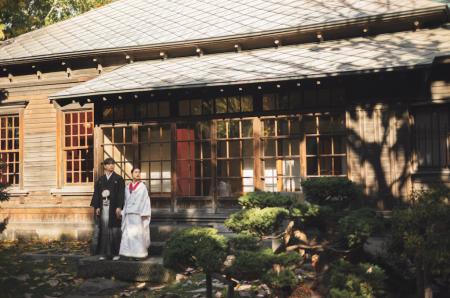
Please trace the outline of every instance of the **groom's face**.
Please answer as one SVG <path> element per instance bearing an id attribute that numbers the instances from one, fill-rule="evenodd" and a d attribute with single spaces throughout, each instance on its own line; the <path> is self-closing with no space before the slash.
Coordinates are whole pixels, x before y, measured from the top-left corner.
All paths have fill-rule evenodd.
<path id="1" fill-rule="evenodd" d="M 115 165 L 114 163 L 109 163 L 111 164 L 105 164 L 104 167 L 105 171 L 112 172 L 114 171 Z"/>

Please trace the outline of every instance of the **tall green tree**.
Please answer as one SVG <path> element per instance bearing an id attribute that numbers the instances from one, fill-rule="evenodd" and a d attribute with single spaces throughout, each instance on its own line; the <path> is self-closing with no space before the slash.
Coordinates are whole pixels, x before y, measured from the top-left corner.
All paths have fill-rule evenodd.
<path id="1" fill-rule="evenodd" d="M 19 35 L 69 18 L 109 3 L 115 0 L 0 0 L 0 40 L 14 37 Z"/>

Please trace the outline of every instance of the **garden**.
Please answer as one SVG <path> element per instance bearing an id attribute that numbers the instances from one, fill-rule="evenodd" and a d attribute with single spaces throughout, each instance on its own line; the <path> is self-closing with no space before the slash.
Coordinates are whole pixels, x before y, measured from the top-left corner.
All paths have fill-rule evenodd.
<path id="1" fill-rule="evenodd" d="M 177 272 L 182 272 L 189 268 L 201 270 L 205 276 L 207 297 L 233 297 L 237 296 L 256 297 L 324 297 L 337 298 L 362 297 L 450 297 L 450 263 L 450 217 L 449 190 L 445 188 L 435 188 L 415 192 L 408 204 L 401 204 L 388 214 L 381 214 L 371 207 L 371 199 L 364 196 L 360 188 L 346 178 L 329 177 L 306 180 L 302 185 L 305 196 L 304 200 L 299 200 L 294 196 L 283 193 L 252 192 L 238 198 L 242 209 L 230 215 L 224 225 L 235 233 L 230 237 L 221 236 L 214 228 L 193 227 L 175 233 L 166 244 L 163 256 L 165 266 Z M 213 278 L 228 286 L 221 292 L 213 291 Z M 238 293 L 234 290 L 243 284 L 247 285 L 247 291 Z"/>
<path id="2" fill-rule="evenodd" d="M 221 233 L 215 228 L 197 226 L 179 230 L 170 237 L 163 250 L 162 263 L 172 273 L 170 281 L 162 284 L 154 284 L 143 282 L 122 282 L 113 277 L 103 278 L 81 278 L 77 273 L 77 256 L 86 257 L 89 253 L 89 243 L 76 241 L 50 242 L 3 242 L 0 251 L 0 290 L 3 297 L 150 297 L 154 298 L 199 297 L 328 297 L 332 298 L 411 297 L 450 297 L 450 215 L 449 190 L 445 188 L 434 188 L 415 192 L 408 203 L 399 204 L 392 212 L 382 213 L 373 208 L 372 200 L 364 196 L 359 186 L 345 178 L 328 177 L 305 180 L 302 184 L 304 195 L 301 199 L 293 193 L 251 192 L 239 198 L 240 210 L 230 215 L 223 225 L 232 233 Z M 33 253 L 48 254 L 41 258 L 26 258 Z"/>

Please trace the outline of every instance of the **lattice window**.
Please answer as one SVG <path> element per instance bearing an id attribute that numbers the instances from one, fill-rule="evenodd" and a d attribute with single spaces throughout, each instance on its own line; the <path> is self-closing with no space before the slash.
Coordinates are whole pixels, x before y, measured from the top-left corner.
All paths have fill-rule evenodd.
<path id="1" fill-rule="evenodd" d="M 347 172 L 346 157 L 345 130 L 345 126 L 344 115 L 308 115 L 303 117 L 306 141 L 306 152 L 307 176 L 318 176 L 345 175 Z"/>
<path id="2" fill-rule="evenodd" d="M 301 139 L 300 124 L 300 120 L 297 116 L 296 118 L 288 118 L 266 119 L 262 120 L 262 167 L 263 171 L 262 176 L 264 179 L 264 189 L 267 191 L 299 191 L 301 179 L 300 176 L 300 143 Z"/>
<path id="3" fill-rule="evenodd" d="M 93 182 L 93 130 L 94 126 L 93 121 L 93 111 L 77 111 L 75 112 L 68 112 L 64 113 L 64 144 L 63 149 L 64 153 L 65 179 L 65 183 L 84 183 Z"/>
<path id="4" fill-rule="evenodd" d="M 124 179 L 129 181 L 132 179 L 131 174 L 131 170 L 133 167 L 133 163 L 135 155 L 135 145 L 133 145 L 132 136 L 132 127 L 121 127 L 117 126 L 115 127 L 107 127 L 103 128 L 103 151 L 104 153 L 103 160 L 107 158 L 113 158 L 116 162 L 115 170 L 117 174 L 121 175 Z"/>
<path id="5" fill-rule="evenodd" d="M 212 179 L 211 172 L 211 122 L 199 122 L 197 123 L 178 123 L 176 129 L 176 140 L 177 158 L 176 162 L 177 184 L 177 195 L 183 197 L 208 196 L 212 195 L 211 190 Z"/>
<path id="6" fill-rule="evenodd" d="M 253 120 L 224 120 L 222 121 L 217 121 L 217 188 L 219 197 L 225 197 L 238 196 L 245 192 L 249 192 L 254 190 L 254 159 L 253 136 Z"/>
<path id="7" fill-rule="evenodd" d="M 19 184 L 20 172 L 20 138 L 19 115 L 5 115 L 0 117 L 0 159 L 1 165 L 0 170 L 1 178 L 1 182 L 13 185 Z"/>
<path id="8" fill-rule="evenodd" d="M 171 190 L 171 135 L 170 124 L 165 125 L 151 125 L 141 126 L 139 129 L 139 150 L 141 174 L 143 180 L 147 181 L 150 193 L 155 194 L 170 194 Z"/>
<path id="9" fill-rule="evenodd" d="M 414 130 L 415 136 L 415 143 L 418 165 L 420 169 L 435 169 L 437 170 L 450 167 L 450 107 L 422 107 L 421 109 L 414 112 L 415 120 Z"/>

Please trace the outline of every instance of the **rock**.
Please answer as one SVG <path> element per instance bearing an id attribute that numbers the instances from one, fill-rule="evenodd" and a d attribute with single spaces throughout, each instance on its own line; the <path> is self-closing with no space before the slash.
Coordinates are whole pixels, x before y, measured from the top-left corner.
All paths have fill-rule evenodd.
<path id="1" fill-rule="evenodd" d="M 204 293 L 206 292 L 206 288 L 199 288 L 199 289 L 188 291 L 190 293 Z"/>
<path id="2" fill-rule="evenodd" d="M 238 293 L 240 297 L 252 297 L 252 295 L 250 291 L 239 291 Z"/>
<path id="3" fill-rule="evenodd" d="M 13 278 L 20 281 L 26 281 L 30 278 L 29 274 L 24 274 L 20 275 L 11 277 Z"/>
<path id="4" fill-rule="evenodd" d="M 182 274 L 176 274 L 175 280 L 177 281 L 175 282 L 180 282 L 188 279 L 188 277 L 186 275 Z"/>
<path id="5" fill-rule="evenodd" d="M 58 285 L 59 283 L 59 281 L 54 279 L 52 279 L 48 281 L 48 284 L 52 287 L 54 287 Z"/>
<path id="6" fill-rule="evenodd" d="M 128 283 L 115 280 L 100 278 L 93 279 L 87 280 L 80 285 L 78 289 L 81 294 L 92 295 L 111 295 L 118 291 L 123 289 L 127 287 Z"/>
<path id="7" fill-rule="evenodd" d="M 218 282 L 214 282 L 213 281 L 212 286 L 216 288 L 220 288 L 222 289 L 226 286 L 222 283 Z"/>
<path id="8" fill-rule="evenodd" d="M 165 294 L 164 294 L 158 297 L 159 298 L 182 298 L 178 295 L 173 293 L 167 293 Z"/>
<path id="9" fill-rule="evenodd" d="M 25 293 L 24 296 L 26 298 L 31 298 L 32 296 L 32 294 L 30 293 Z"/>
<path id="10" fill-rule="evenodd" d="M 138 283 L 140 284 L 136 285 L 136 288 L 140 290 L 145 289 L 146 283 L 144 282 L 142 283 Z"/>
<path id="11" fill-rule="evenodd" d="M 253 287 L 249 284 L 245 284 L 243 285 L 239 285 L 238 290 L 239 291 L 247 291 L 251 290 L 251 287 Z"/>
<path id="12" fill-rule="evenodd" d="M 222 293 L 223 292 L 216 292 L 214 295 L 215 298 L 223 298 L 224 297 Z"/>

